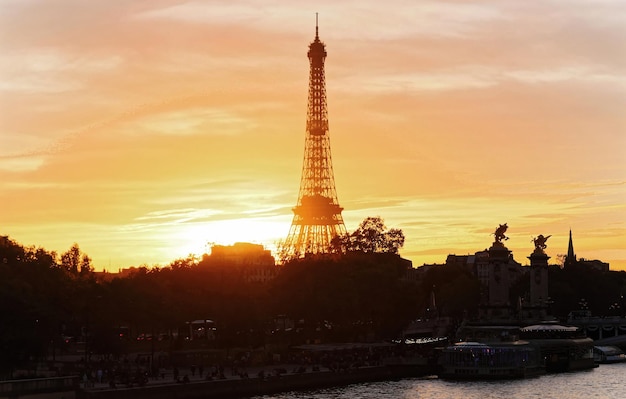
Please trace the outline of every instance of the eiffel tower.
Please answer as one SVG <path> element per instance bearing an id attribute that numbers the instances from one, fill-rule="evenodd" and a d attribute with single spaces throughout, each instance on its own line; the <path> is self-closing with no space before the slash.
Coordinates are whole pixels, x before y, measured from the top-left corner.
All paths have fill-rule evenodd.
<path id="1" fill-rule="evenodd" d="M 309 254 L 329 253 L 331 240 L 336 236 L 346 234 L 346 229 L 341 213 L 343 208 L 339 206 L 335 187 L 330 146 L 328 117 L 326 95 L 324 64 L 327 55 L 324 43 L 320 41 L 316 13 L 316 28 L 315 39 L 309 46 L 308 55 L 310 66 L 309 86 L 304 158 L 298 199 L 297 204 L 293 209 L 294 216 L 288 236 L 282 248 L 282 253 L 290 257 L 302 257 Z"/>

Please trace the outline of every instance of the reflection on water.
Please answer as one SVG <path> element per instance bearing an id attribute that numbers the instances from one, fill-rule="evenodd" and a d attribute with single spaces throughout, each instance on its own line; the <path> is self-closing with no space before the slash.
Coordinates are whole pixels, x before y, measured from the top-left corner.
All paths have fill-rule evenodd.
<path id="1" fill-rule="evenodd" d="M 534 379 L 503 381 L 479 381 L 471 382 L 449 381 L 434 378 L 410 379 L 373 383 L 356 384 L 344 387 L 314 391 L 294 392 L 256 397 L 255 399 L 371 399 L 388 398 L 413 399 L 544 399 L 626 399 L 626 363 L 605 365 L 592 370 L 579 372 L 545 375 Z"/>

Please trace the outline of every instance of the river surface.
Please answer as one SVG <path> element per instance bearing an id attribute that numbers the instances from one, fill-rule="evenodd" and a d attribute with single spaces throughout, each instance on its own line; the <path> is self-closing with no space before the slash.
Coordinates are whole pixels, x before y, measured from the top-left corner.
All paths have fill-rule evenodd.
<path id="1" fill-rule="evenodd" d="M 626 399 L 626 363 L 601 365 L 602 366 L 592 370 L 568 373 L 550 374 L 535 378 L 521 380 L 499 381 L 472 381 L 468 382 L 448 381 L 435 378 L 418 378 L 393 381 L 357 384 L 328 389 L 285 393 L 274 395 L 257 396 L 253 399 L 372 399 L 389 398 L 412 399 L 602 399 Z"/>

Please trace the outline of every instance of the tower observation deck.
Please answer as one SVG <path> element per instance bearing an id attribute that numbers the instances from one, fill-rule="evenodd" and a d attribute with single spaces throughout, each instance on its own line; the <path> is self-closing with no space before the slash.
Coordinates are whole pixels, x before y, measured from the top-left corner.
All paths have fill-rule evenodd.
<path id="1" fill-rule="evenodd" d="M 297 204 L 293 209 L 294 216 L 288 236 L 281 251 L 290 257 L 301 257 L 307 254 L 316 254 L 329 252 L 331 240 L 336 236 L 346 234 L 346 229 L 341 213 L 343 208 L 339 206 L 335 186 L 331 155 L 325 81 L 324 63 L 327 54 L 324 43 L 320 41 L 316 15 L 316 32 L 314 41 L 310 43 L 308 54 L 310 69 L 304 158 L 298 199 Z"/>

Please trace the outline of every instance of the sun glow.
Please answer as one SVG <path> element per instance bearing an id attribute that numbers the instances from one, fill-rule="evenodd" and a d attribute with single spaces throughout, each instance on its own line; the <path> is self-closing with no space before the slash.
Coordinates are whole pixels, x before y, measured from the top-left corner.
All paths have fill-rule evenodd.
<path id="1" fill-rule="evenodd" d="M 180 230 L 172 236 L 173 246 L 172 253 L 177 257 L 184 257 L 192 254 L 198 256 L 210 252 L 212 245 L 231 245 L 237 242 L 248 242 L 262 245 L 275 254 L 278 241 L 286 236 L 289 228 L 289 221 L 276 218 L 266 218 L 250 219 L 244 218 L 181 226 Z"/>

